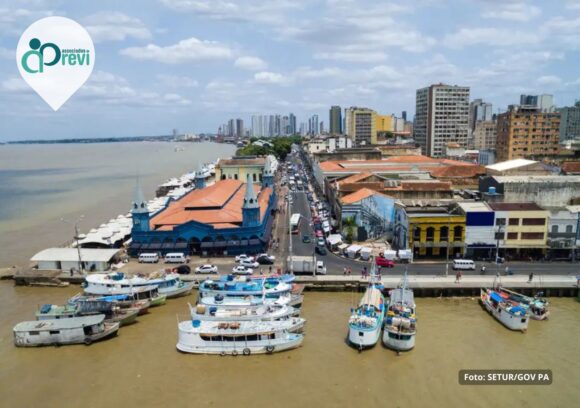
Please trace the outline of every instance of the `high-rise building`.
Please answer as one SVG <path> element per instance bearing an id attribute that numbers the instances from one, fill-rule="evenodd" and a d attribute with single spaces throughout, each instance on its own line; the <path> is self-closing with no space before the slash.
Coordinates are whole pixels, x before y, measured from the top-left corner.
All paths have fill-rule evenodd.
<path id="1" fill-rule="evenodd" d="M 541 112 L 554 112 L 555 108 L 553 95 L 548 94 L 534 95 L 526 95 L 522 94 L 520 97 L 520 105 L 525 105 L 538 107 Z"/>
<path id="2" fill-rule="evenodd" d="M 242 138 L 244 135 L 244 129 L 243 120 L 239 118 L 237 119 L 236 120 L 236 137 L 238 138 Z"/>
<path id="3" fill-rule="evenodd" d="M 259 137 L 261 136 L 259 128 L 259 118 L 261 118 L 257 115 L 252 115 L 251 118 L 251 129 L 250 133 L 252 137 Z"/>
<path id="4" fill-rule="evenodd" d="M 469 94 L 471 88 L 454 85 L 436 84 L 416 91 L 416 114 L 413 129 L 415 141 L 421 146 L 423 154 L 434 157 L 440 157 L 444 155 L 446 144 L 453 141 L 463 147 L 467 147 L 468 141 Z"/>
<path id="5" fill-rule="evenodd" d="M 319 134 L 323 134 L 324 132 L 324 122 L 322 121 L 321 120 L 319 130 Z"/>
<path id="6" fill-rule="evenodd" d="M 548 155 L 553 155 L 559 153 L 560 127 L 560 113 L 543 112 L 540 107 L 527 105 L 510 105 L 508 111 L 498 115 L 497 138 L 497 161 L 504 161 L 519 158 L 531 158 Z"/>
<path id="7" fill-rule="evenodd" d="M 492 121 L 492 117 L 493 113 L 492 108 L 492 104 L 484 102 L 482 99 L 475 99 L 470 103 L 469 108 L 469 129 L 474 132 L 475 126 L 478 121 Z"/>
<path id="8" fill-rule="evenodd" d="M 234 119 L 230 119 L 228 122 L 227 129 L 227 135 L 229 138 L 233 138 L 235 135 L 235 123 Z"/>
<path id="9" fill-rule="evenodd" d="M 291 135 L 297 134 L 296 133 L 297 129 L 296 124 L 296 116 L 292 113 L 290 113 L 289 116 L 289 130 L 288 134 Z"/>
<path id="10" fill-rule="evenodd" d="M 477 121 L 473 133 L 473 148 L 480 150 L 486 150 L 495 149 L 497 137 L 497 122 L 489 120 L 491 121 Z"/>
<path id="11" fill-rule="evenodd" d="M 402 111 L 402 118 L 406 123 L 407 119 L 407 113 L 406 111 Z"/>
<path id="12" fill-rule="evenodd" d="M 575 106 L 569 107 L 564 107 L 557 110 L 561 114 L 560 131 L 560 141 L 563 142 L 567 141 L 574 140 L 580 141 L 580 101 L 576 101 Z"/>
<path id="13" fill-rule="evenodd" d="M 394 128 L 393 125 L 393 121 L 394 115 L 381 115 L 377 114 L 376 117 L 376 131 L 380 133 L 389 132 L 393 132 Z"/>
<path id="14" fill-rule="evenodd" d="M 281 121 L 281 134 L 284 135 L 288 135 L 289 131 L 289 120 L 288 116 L 282 116 Z"/>
<path id="15" fill-rule="evenodd" d="M 335 105 L 330 108 L 329 115 L 329 127 L 330 125 L 329 132 L 332 134 L 342 134 L 342 114 L 341 107 Z"/>
<path id="16" fill-rule="evenodd" d="M 377 142 L 376 119 L 377 115 L 375 111 L 367 108 L 351 107 L 346 110 L 345 118 L 346 120 L 346 128 L 345 128 L 347 136 L 353 140 L 353 144 L 357 146 L 372 145 L 376 144 Z"/>
<path id="17" fill-rule="evenodd" d="M 300 123 L 299 132 L 301 136 L 306 136 L 307 134 L 307 124 L 305 122 L 302 122 Z"/>

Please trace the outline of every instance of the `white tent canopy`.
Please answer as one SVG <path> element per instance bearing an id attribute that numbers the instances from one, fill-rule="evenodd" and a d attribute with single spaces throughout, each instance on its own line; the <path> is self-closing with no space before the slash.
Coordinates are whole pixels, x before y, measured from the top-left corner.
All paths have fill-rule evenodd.
<path id="1" fill-rule="evenodd" d="M 341 244 L 342 242 L 342 236 L 339 234 L 332 234 L 327 237 L 327 241 L 329 245 L 333 246 L 334 245 Z"/>

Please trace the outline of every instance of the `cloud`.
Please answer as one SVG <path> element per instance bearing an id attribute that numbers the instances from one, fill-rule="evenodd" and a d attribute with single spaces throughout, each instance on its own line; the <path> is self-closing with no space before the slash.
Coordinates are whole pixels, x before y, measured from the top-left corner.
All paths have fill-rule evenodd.
<path id="1" fill-rule="evenodd" d="M 10 93 L 31 93 L 32 89 L 28 85 L 21 77 L 10 77 L 0 82 L 0 88 L 4 91 Z"/>
<path id="2" fill-rule="evenodd" d="M 381 62 L 387 59 L 387 54 L 382 51 L 371 51 L 367 52 L 321 52 L 315 53 L 313 57 L 320 60 L 331 60 L 347 62 L 360 63 L 364 64 L 365 63 Z"/>
<path id="3" fill-rule="evenodd" d="M 328 67 L 319 69 L 315 69 L 310 67 L 299 67 L 294 71 L 292 77 L 300 79 L 325 78 L 334 77 L 340 75 L 342 72 L 342 70 L 336 67 Z"/>
<path id="4" fill-rule="evenodd" d="M 553 75 L 546 75 L 539 77 L 536 81 L 538 85 L 545 86 L 551 86 L 553 87 L 558 86 L 562 84 L 562 79 L 557 76 Z"/>
<path id="5" fill-rule="evenodd" d="M 283 84 L 289 81 L 283 74 L 266 71 L 262 71 L 254 74 L 254 80 L 256 83 L 269 84 Z"/>
<path id="6" fill-rule="evenodd" d="M 162 74 L 158 74 L 156 77 L 159 82 L 163 85 L 172 88 L 191 88 L 196 87 L 199 85 L 198 81 L 186 76 L 182 76 Z"/>
<path id="7" fill-rule="evenodd" d="M 534 32 L 525 32 L 501 28 L 489 27 L 487 28 L 462 28 L 455 33 L 446 35 L 443 40 L 443 44 L 450 48 L 460 49 L 467 46 L 478 45 L 484 45 L 494 47 L 509 47 L 523 45 L 529 45 L 538 44 L 542 38 Z"/>
<path id="8" fill-rule="evenodd" d="M 171 64 L 176 64 L 188 62 L 197 62 L 232 59 L 234 53 L 230 48 L 215 41 L 210 41 L 200 40 L 194 37 L 179 41 L 177 44 L 166 46 L 161 46 L 153 44 L 149 44 L 144 47 L 132 47 L 121 50 L 120 54 L 136 59 L 143 60 L 150 60 L 162 63 Z"/>
<path id="9" fill-rule="evenodd" d="M 499 19 L 522 22 L 526 22 L 540 15 L 542 10 L 539 7 L 523 2 L 508 3 L 499 4 L 495 3 L 487 7 L 487 9 L 482 13 L 482 17 L 486 18 Z"/>
<path id="10" fill-rule="evenodd" d="M 0 47 L 0 59 L 15 59 L 16 57 L 16 52 L 15 50 L 11 50 L 3 47 Z"/>
<path id="11" fill-rule="evenodd" d="M 251 70 L 262 70 L 267 68 L 267 63 L 258 57 L 244 56 L 245 57 L 240 57 L 235 60 L 234 66 L 242 69 Z"/>
<path id="12" fill-rule="evenodd" d="M 128 38 L 145 39 L 151 38 L 151 33 L 144 24 L 137 18 L 128 16 L 119 12 L 100 12 L 87 17 L 83 21 L 84 26 L 91 35 L 94 42 L 113 41 L 122 41 Z"/>

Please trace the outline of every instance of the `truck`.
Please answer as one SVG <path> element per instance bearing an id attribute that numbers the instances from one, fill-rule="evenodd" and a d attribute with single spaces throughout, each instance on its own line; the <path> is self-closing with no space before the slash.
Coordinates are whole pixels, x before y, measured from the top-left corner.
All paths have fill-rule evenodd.
<path id="1" fill-rule="evenodd" d="M 288 264 L 288 271 L 292 271 L 296 274 L 311 274 L 315 275 L 319 274 L 324 275 L 326 274 L 326 267 L 323 261 L 319 260 L 314 256 L 289 256 L 287 266 Z"/>

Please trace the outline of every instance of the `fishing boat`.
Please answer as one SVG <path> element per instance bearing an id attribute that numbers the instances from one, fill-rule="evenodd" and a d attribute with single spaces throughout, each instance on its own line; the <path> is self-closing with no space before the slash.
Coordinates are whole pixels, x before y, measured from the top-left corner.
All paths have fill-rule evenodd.
<path id="1" fill-rule="evenodd" d="M 214 306 L 222 306 L 230 308 L 241 308 L 258 307 L 262 305 L 272 306 L 270 305 L 286 306 L 284 305 L 292 306 L 293 296 L 289 292 L 276 298 L 266 298 L 262 296 L 255 296 L 251 295 L 243 297 L 239 296 L 224 296 L 220 294 L 213 296 L 207 296 L 200 298 L 198 303 L 209 307 Z"/>
<path id="2" fill-rule="evenodd" d="M 249 278 L 244 280 L 236 280 L 231 277 L 227 280 L 206 280 L 200 284 L 199 289 L 200 297 L 213 296 L 217 294 L 221 294 L 225 296 L 250 296 L 248 295 L 261 296 L 264 291 L 265 296 L 271 298 L 276 298 L 292 290 L 292 285 L 288 283 L 275 279 L 265 280 L 267 279 L 257 280 L 253 280 Z"/>
<path id="3" fill-rule="evenodd" d="M 415 347 L 416 325 L 416 308 L 413 291 L 408 288 L 406 274 L 402 283 L 398 288 L 391 290 L 387 312 L 386 321 L 383 333 L 383 344 L 387 347 L 397 351 L 408 351 Z"/>
<path id="4" fill-rule="evenodd" d="M 255 307 L 242 308 L 238 307 L 231 308 L 223 306 L 207 306 L 200 304 L 195 306 L 189 305 L 191 316 L 193 320 L 226 321 L 271 321 L 292 319 L 296 317 L 297 310 L 290 306 L 284 306 L 262 305 Z M 297 318 L 296 322 L 298 326 L 291 331 L 297 331 L 302 329 L 306 319 Z"/>
<path id="5" fill-rule="evenodd" d="M 149 307 L 159 306 L 165 304 L 167 298 L 165 294 L 160 294 L 157 286 L 153 285 L 143 286 L 136 287 L 130 286 L 114 287 L 108 288 L 109 290 L 108 296 L 115 295 L 127 295 L 136 300 L 147 300 L 149 303 Z M 85 287 L 85 294 L 94 295 L 100 295 L 95 293 L 87 292 Z"/>
<path id="6" fill-rule="evenodd" d="M 193 288 L 194 282 L 183 282 L 178 273 L 168 273 L 162 271 L 146 276 L 139 275 L 130 277 L 121 272 L 115 272 L 107 274 L 92 274 L 86 277 L 84 285 L 84 291 L 89 294 L 98 295 L 108 295 L 114 293 L 122 293 L 122 289 L 155 286 L 159 289 L 159 295 L 163 295 L 167 298 L 174 298 L 190 294 Z"/>
<path id="7" fill-rule="evenodd" d="M 135 322 L 139 312 L 139 308 L 122 308 L 109 302 L 101 301 L 93 301 L 91 302 L 81 302 L 74 304 L 67 304 L 62 306 L 49 304 L 43 305 L 36 314 L 36 320 L 42 320 L 59 319 L 100 314 L 105 314 L 105 322 L 119 322 L 121 326 L 125 326 Z"/>
<path id="8" fill-rule="evenodd" d="M 532 297 L 526 296 L 506 288 L 500 287 L 498 290 L 499 295 L 506 299 L 517 302 L 523 307 L 529 308 L 528 309 L 530 317 L 535 320 L 543 320 L 548 319 L 550 313 L 548 309 L 549 302 L 543 297 L 541 292 Z"/>
<path id="9" fill-rule="evenodd" d="M 185 353 L 208 354 L 233 355 L 270 354 L 299 347 L 303 341 L 304 335 L 290 332 L 291 328 L 295 324 L 293 320 L 273 321 L 257 321 L 223 322 L 192 320 L 178 322 L 178 342 L 176 346 L 178 350 Z"/>
<path id="10" fill-rule="evenodd" d="M 379 339 L 382 327 L 384 315 L 384 298 L 381 292 L 375 285 L 371 284 L 366 290 L 357 308 L 353 310 L 349 320 L 349 335 L 348 337 L 349 343 L 360 350 L 374 346 Z"/>
<path id="11" fill-rule="evenodd" d="M 96 315 L 58 319 L 19 322 L 13 329 L 15 345 L 19 347 L 28 347 L 53 345 L 79 344 L 83 343 L 87 345 L 99 340 L 116 335 L 120 325 L 118 322 L 105 322 L 105 315 Z"/>
<path id="12" fill-rule="evenodd" d="M 520 305 L 519 303 L 505 299 L 496 291 L 489 289 L 481 289 L 480 301 L 487 311 L 505 326 L 510 329 L 524 332 L 527 330 L 529 319 L 528 310 Z"/>
<path id="13" fill-rule="evenodd" d="M 73 304 L 85 302 L 99 302 L 101 301 L 109 303 L 124 309 L 131 308 L 138 309 L 138 315 L 142 315 L 147 313 L 151 303 L 148 299 L 144 299 L 140 300 L 136 299 L 134 295 L 125 294 L 119 295 L 97 296 L 87 296 L 79 293 L 68 300 L 68 304 Z"/>

